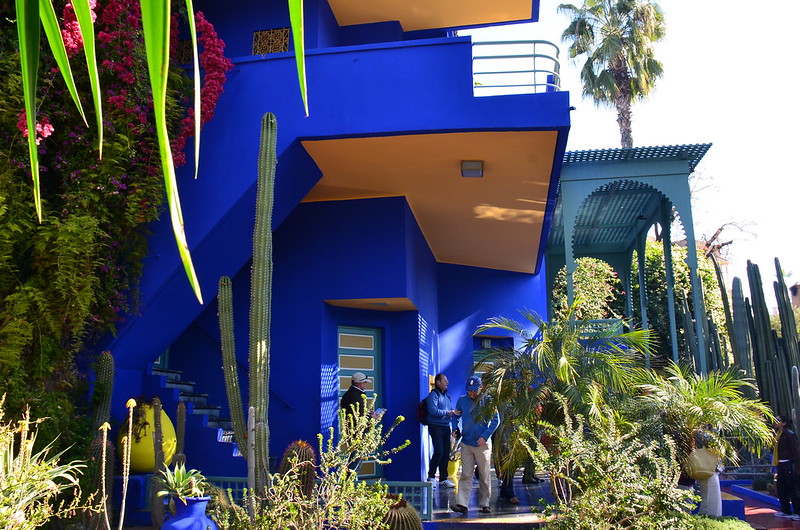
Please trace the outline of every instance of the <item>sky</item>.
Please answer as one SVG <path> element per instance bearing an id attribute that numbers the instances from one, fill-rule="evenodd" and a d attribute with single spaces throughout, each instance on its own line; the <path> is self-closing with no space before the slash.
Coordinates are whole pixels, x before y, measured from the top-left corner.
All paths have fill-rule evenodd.
<path id="1" fill-rule="evenodd" d="M 781 0 L 760 7 L 757 2 L 738 0 L 661 0 L 668 35 L 655 46 L 656 58 L 662 62 L 665 72 L 650 97 L 633 105 L 633 142 L 637 147 L 705 143 L 713 144 L 697 168 L 693 182 L 693 212 L 697 238 L 708 237 L 725 223 L 736 223 L 722 232 L 722 241 L 734 240 L 727 250 L 729 283 L 734 275 L 741 277 L 747 297 L 747 259 L 759 264 L 768 303 L 775 299 L 771 285 L 775 277 L 774 257 L 779 257 L 788 286 L 800 281 L 800 240 L 797 223 L 800 197 L 800 166 L 792 156 L 800 153 L 800 96 L 797 91 L 800 74 L 796 73 L 797 42 L 795 24 L 800 18 L 800 2 Z M 536 39 L 550 40 L 561 48 L 562 89 L 570 92 L 572 122 L 567 150 L 598 149 L 621 146 L 615 112 L 582 98 L 578 64 L 571 62 L 560 36 L 570 19 L 556 11 L 560 1 L 541 0 L 539 23 L 472 30 L 473 40 Z"/>

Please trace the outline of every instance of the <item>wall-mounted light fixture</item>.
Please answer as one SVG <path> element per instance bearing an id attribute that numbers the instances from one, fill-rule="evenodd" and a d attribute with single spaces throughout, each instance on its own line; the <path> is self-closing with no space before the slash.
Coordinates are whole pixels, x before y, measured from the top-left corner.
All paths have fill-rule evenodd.
<path id="1" fill-rule="evenodd" d="M 461 176 L 464 178 L 479 178 L 483 177 L 483 160 L 461 160 Z"/>

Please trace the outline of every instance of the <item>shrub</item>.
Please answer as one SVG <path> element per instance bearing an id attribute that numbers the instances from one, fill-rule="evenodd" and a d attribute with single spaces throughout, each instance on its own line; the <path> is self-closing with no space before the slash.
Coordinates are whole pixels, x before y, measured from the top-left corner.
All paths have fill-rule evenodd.
<path id="1" fill-rule="evenodd" d="M 637 427 L 627 434 L 620 430 L 612 412 L 587 422 L 579 414 L 574 420 L 569 416 L 565 400 L 561 398 L 565 418 L 564 425 L 555 426 L 542 423 L 548 442 L 546 446 L 534 436 L 529 437 L 533 447 L 530 452 L 536 466 L 549 472 L 558 503 L 552 510 L 556 516 L 547 528 L 556 529 L 594 528 L 635 529 L 668 528 L 691 528 L 688 516 L 695 498 L 692 492 L 678 487 L 679 470 L 673 443 L 665 438 L 661 444 L 642 441 Z"/>
<path id="2" fill-rule="evenodd" d="M 7 530 L 26 530 L 43 526 L 52 518 L 74 514 L 79 508 L 80 489 L 78 483 L 78 476 L 85 464 L 75 461 L 65 464 L 58 464 L 63 452 L 49 455 L 52 443 L 34 454 L 33 447 L 36 437 L 36 426 L 42 420 L 31 420 L 27 412 L 16 427 L 11 423 L 4 423 L 4 395 L 0 400 L 0 528 Z"/>
<path id="3" fill-rule="evenodd" d="M 751 525 L 744 521 L 733 517 L 717 517 L 700 515 L 696 515 L 691 517 L 690 521 L 693 526 L 689 527 L 693 530 L 752 530 Z"/>

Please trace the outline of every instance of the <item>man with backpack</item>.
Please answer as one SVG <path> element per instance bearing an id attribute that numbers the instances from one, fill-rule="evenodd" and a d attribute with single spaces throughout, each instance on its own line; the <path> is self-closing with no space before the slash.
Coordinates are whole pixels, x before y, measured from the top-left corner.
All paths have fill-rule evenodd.
<path id="1" fill-rule="evenodd" d="M 448 479 L 448 466 L 451 447 L 450 443 L 451 437 L 451 426 L 456 427 L 458 419 L 458 413 L 453 409 L 451 399 L 447 392 L 449 382 L 446 376 L 440 373 L 435 376 L 434 387 L 426 399 L 427 403 L 427 423 L 433 446 L 433 454 L 429 466 L 427 481 L 434 482 L 437 467 L 439 471 L 439 487 L 452 488 L 456 485 Z"/>

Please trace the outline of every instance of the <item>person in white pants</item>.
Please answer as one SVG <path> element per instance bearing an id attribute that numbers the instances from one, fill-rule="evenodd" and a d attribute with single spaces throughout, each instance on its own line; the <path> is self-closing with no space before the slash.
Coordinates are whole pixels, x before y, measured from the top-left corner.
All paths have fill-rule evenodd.
<path id="1" fill-rule="evenodd" d="M 480 402 L 479 397 L 482 387 L 481 378 L 472 375 L 467 381 L 466 387 L 467 393 L 458 399 L 455 409 L 460 417 L 461 428 L 459 432 L 462 436 L 461 447 L 461 457 L 462 467 L 456 499 L 456 503 L 451 510 L 462 513 L 467 513 L 475 465 L 478 465 L 479 485 L 479 512 L 484 513 L 490 513 L 491 483 L 490 471 L 491 455 L 491 448 L 490 437 L 499 424 L 499 415 L 496 410 L 490 420 L 477 421 L 477 409 Z"/>

